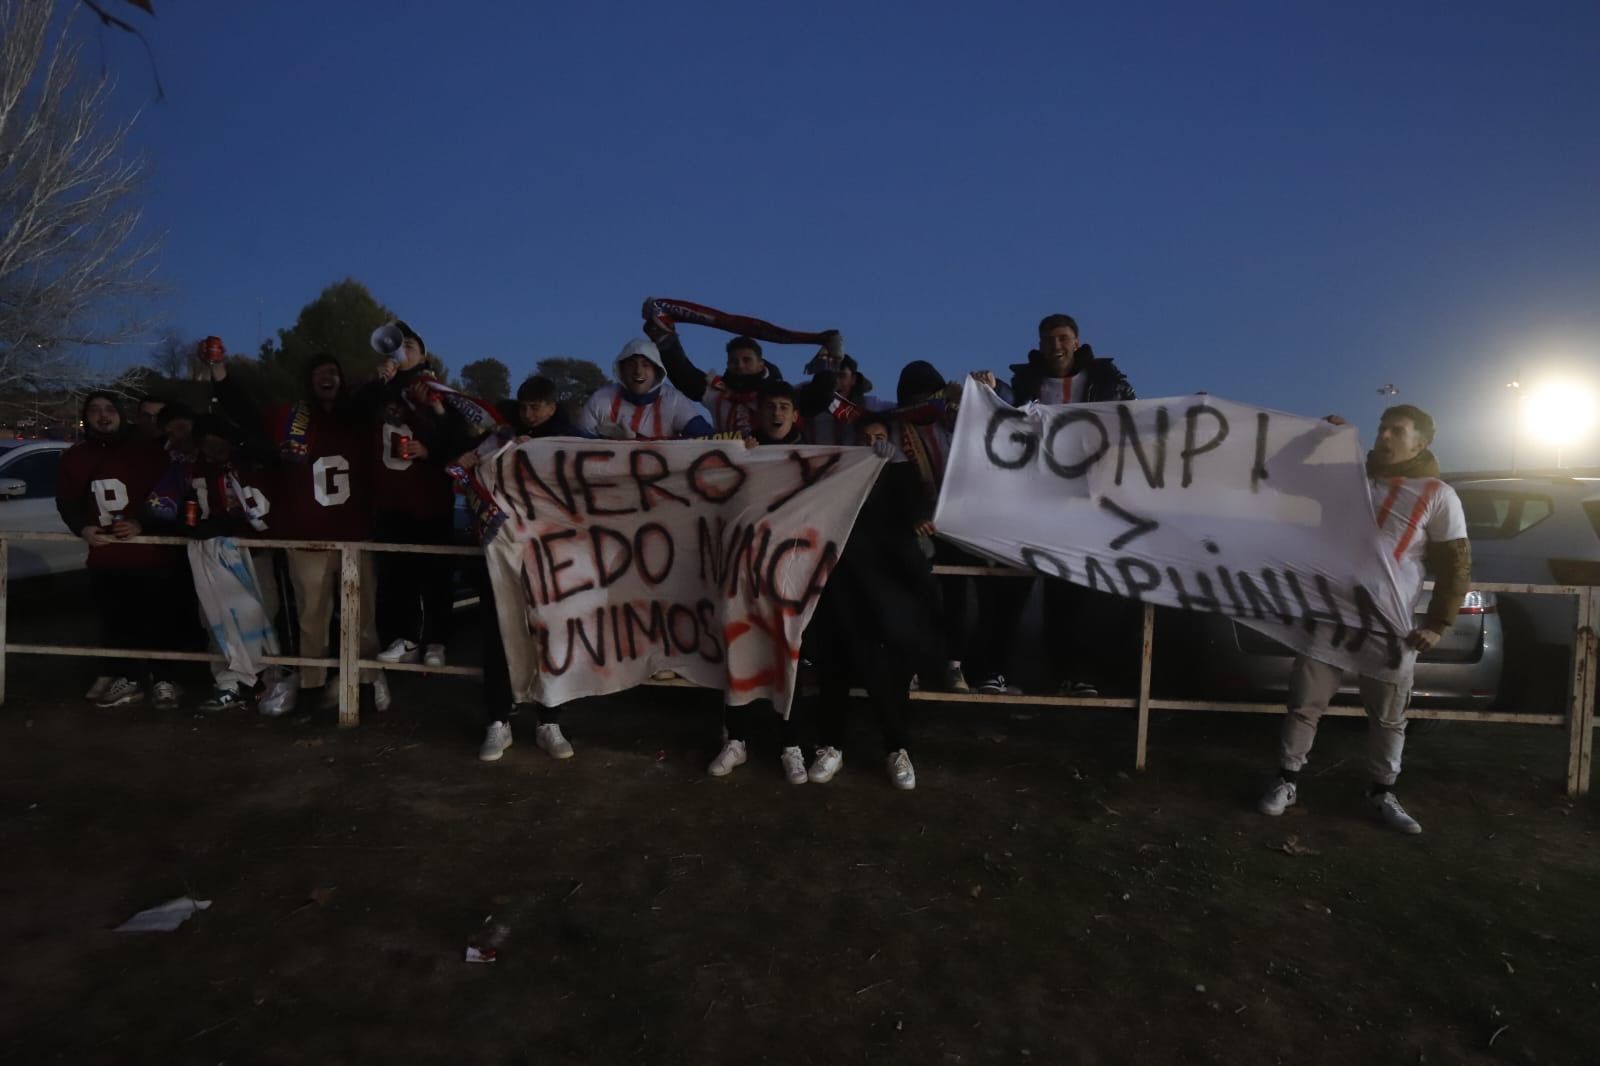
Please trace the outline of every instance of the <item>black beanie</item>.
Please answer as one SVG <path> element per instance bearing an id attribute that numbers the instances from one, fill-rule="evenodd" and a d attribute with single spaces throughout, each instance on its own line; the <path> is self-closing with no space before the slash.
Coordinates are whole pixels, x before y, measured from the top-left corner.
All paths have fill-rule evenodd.
<path id="1" fill-rule="evenodd" d="M 941 391 L 945 385 L 945 378 L 930 362 L 918 360 L 906 364 L 900 374 L 897 386 L 897 402 L 902 406 L 909 405 L 912 397 L 921 396 Z"/>
<path id="2" fill-rule="evenodd" d="M 421 336 L 414 331 L 405 321 L 397 319 L 394 324 L 404 338 L 415 340 L 421 349 L 423 354 L 427 355 L 427 347 Z"/>

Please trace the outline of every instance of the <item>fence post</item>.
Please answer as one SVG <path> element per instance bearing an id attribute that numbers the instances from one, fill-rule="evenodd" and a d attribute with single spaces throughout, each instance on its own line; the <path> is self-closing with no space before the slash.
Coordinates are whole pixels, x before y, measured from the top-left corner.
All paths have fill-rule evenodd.
<path id="1" fill-rule="evenodd" d="M 1581 618 L 1574 651 L 1577 655 L 1579 645 L 1583 647 L 1586 679 L 1585 690 L 1579 709 L 1582 717 L 1581 742 L 1576 789 L 1577 796 L 1589 794 L 1597 708 L 1597 694 L 1600 690 L 1600 587 L 1592 586 L 1585 590 L 1582 606 L 1587 606 Z"/>
<path id="2" fill-rule="evenodd" d="M 1140 677 L 1137 713 L 1136 770 L 1145 770 L 1146 761 L 1151 692 L 1151 680 L 1153 656 L 1154 606 L 1145 602 L 1142 611 L 1142 633 Z"/>
<path id="3" fill-rule="evenodd" d="M 7 633 L 8 597 L 8 558 L 9 540 L 0 533 L 0 706 L 4 706 L 6 693 Z"/>
<path id="4" fill-rule="evenodd" d="M 359 549 L 347 543 L 340 546 L 341 573 L 340 628 L 339 658 L 340 662 L 339 725 L 342 729 L 358 726 L 360 711 L 360 649 L 362 628 L 360 586 Z"/>
<path id="5" fill-rule="evenodd" d="M 1567 782 L 1567 795 L 1575 798 L 1587 791 L 1586 757 L 1592 742 L 1593 712 L 1588 703 L 1592 692 L 1592 673 L 1594 654 L 1589 635 L 1591 611 L 1594 601 L 1594 588 L 1585 588 L 1577 597 L 1577 625 L 1574 634 L 1567 714 L 1569 755 Z"/>

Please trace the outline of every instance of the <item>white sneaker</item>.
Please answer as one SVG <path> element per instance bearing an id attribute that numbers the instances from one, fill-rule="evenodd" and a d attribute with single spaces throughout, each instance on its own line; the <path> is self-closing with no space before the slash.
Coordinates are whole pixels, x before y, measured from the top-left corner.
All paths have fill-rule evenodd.
<path id="1" fill-rule="evenodd" d="M 416 663 L 421 657 L 421 649 L 417 643 L 399 637 L 391 645 L 376 656 L 379 661 L 394 663 Z"/>
<path id="2" fill-rule="evenodd" d="M 536 745 L 554 759 L 567 759 L 573 756 L 574 750 L 563 734 L 559 724 L 547 723 L 538 725 L 535 732 Z"/>
<path id="3" fill-rule="evenodd" d="M 1368 794 L 1368 800 L 1374 810 L 1375 817 L 1388 828 L 1401 833 L 1413 835 L 1422 833 L 1422 828 L 1416 820 L 1406 812 L 1392 792 L 1385 791 L 1377 794 Z"/>
<path id="4" fill-rule="evenodd" d="M 967 693 L 971 691 L 962 671 L 960 663 L 952 662 L 946 667 L 943 689 L 948 692 Z"/>
<path id="5" fill-rule="evenodd" d="M 838 749 L 831 747 L 821 747 L 816 750 L 816 757 L 809 769 L 808 776 L 810 781 L 816 783 L 825 783 L 831 780 L 842 767 L 843 758 L 841 753 Z"/>
<path id="6" fill-rule="evenodd" d="M 161 710 L 173 710 L 179 707 L 179 691 L 176 685 L 167 681 L 161 681 L 154 684 L 152 690 L 152 703 L 155 708 Z"/>
<path id="7" fill-rule="evenodd" d="M 902 748 L 890 754 L 886 760 L 887 771 L 895 787 L 902 790 L 913 790 L 916 784 L 915 773 L 907 751 Z"/>
<path id="8" fill-rule="evenodd" d="M 791 784 L 803 784 L 808 782 L 808 775 L 802 751 L 798 746 L 791 746 L 783 749 L 780 756 L 780 761 L 787 781 Z"/>
<path id="9" fill-rule="evenodd" d="M 1270 816 L 1280 816 L 1291 806 L 1297 802 L 1297 785 L 1280 777 L 1275 779 L 1259 802 L 1258 808 L 1261 813 Z"/>
<path id="10" fill-rule="evenodd" d="M 83 697 L 86 701 L 97 702 L 102 698 L 115 679 L 110 676 L 98 676 Z"/>
<path id="11" fill-rule="evenodd" d="M 728 739 L 718 754 L 708 766 L 708 773 L 712 776 L 727 776 L 735 768 L 745 763 L 747 759 L 746 745 L 743 741 Z"/>
<path id="12" fill-rule="evenodd" d="M 431 643 L 426 646 L 422 659 L 425 665 L 432 667 L 441 667 L 446 666 L 445 645 L 437 643 Z"/>
<path id="13" fill-rule="evenodd" d="M 100 708 L 112 708 L 137 702 L 143 699 L 145 694 L 138 684 L 126 678 L 114 678 L 94 705 Z"/>
<path id="14" fill-rule="evenodd" d="M 508 722 L 496 721 L 489 725 L 478 755 L 479 760 L 487 762 L 498 761 L 513 743 L 512 731 Z"/>
<path id="15" fill-rule="evenodd" d="M 273 668 L 263 693 L 257 703 L 258 713 L 268 717 L 276 717 L 293 711 L 296 705 L 299 689 L 299 673 L 294 668 Z"/>
<path id="16" fill-rule="evenodd" d="M 382 671 L 378 671 L 372 684 L 375 711 L 380 713 L 388 711 L 392 704 L 392 696 L 386 676 Z"/>

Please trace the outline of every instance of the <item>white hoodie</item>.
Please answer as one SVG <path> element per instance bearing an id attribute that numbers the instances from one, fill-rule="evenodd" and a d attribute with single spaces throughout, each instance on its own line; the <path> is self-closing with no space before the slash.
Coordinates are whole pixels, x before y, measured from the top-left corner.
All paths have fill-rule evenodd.
<path id="1" fill-rule="evenodd" d="M 667 382 L 665 369 L 655 343 L 636 337 L 624 346 L 614 362 L 614 383 L 602 387 L 591 396 L 578 415 L 577 423 L 580 428 L 600 436 L 656 440 L 708 435 L 713 431 L 702 409 Z M 641 396 L 632 395 L 620 382 L 622 361 L 636 355 L 643 355 L 658 371 L 657 385 Z"/>

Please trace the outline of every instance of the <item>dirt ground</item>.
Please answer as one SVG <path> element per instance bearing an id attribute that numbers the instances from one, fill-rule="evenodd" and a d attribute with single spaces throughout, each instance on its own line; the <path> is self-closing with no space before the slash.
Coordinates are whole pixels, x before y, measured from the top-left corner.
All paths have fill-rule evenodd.
<path id="1" fill-rule="evenodd" d="M 1401 794 L 1428 831 L 1417 839 L 1385 834 L 1362 815 L 1361 722 L 1328 721 L 1298 809 L 1275 821 L 1253 813 L 1277 723 L 1259 715 L 1172 715 L 1155 721 L 1150 771 L 1133 776 L 1130 714 L 919 707 L 916 792 L 891 789 L 865 713 L 844 771 L 831 785 L 787 786 L 778 774 L 775 729 L 755 739 L 753 761 L 724 781 L 703 774 L 715 741 L 715 696 L 669 689 L 571 706 L 564 722 L 579 754 L 559 764 L 536 750 L 527 721 L 501 764 L 477 763 L 474 683 L 410 678 L 396 684 L 396 708 L 342 733 L 325 714 L 275 719 L 87 708 L 79 664 L 14 657 L 0 735 L 0 1063 L 841 1063 L 1585 1063 L 1600 1043 L 1600 825 L 1594 802 L 1562 799 L 1563 733 L 1557 729 L 1415 725 Z M 186 893 L 215 903 L 172 935 L 109 932 L 136 911 Z M 490 917 L 510 929 L 492 966 L 462 961 Z"/>

